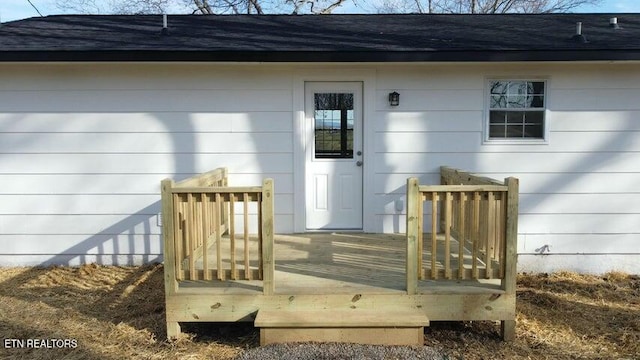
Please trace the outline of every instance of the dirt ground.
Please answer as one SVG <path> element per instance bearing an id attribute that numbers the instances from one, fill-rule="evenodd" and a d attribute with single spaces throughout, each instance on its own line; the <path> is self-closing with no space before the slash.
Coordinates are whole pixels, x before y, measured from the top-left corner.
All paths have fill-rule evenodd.
<path id="1" fill-rule="evenodd" d="M 243 351 L 258 346 L 258 333 L 251 324 L 185 324 L 183 330 L 189 334 L 183 339 L 170 343 L 165 340 L 163 276 L 161 264 L 138 267 L 107 267 L 89 265 L 77 268 L 63 267 L 41 268 L 0 268 L 0 359 L 122 359 L 127 358 L 150 359 L 232 359 Z M 517 339 L 510 343 L 501 342 L 498 335 L 498 325 L 492 322 L 437 322 L 425 330 L 425 344 L 443 352 L 451 359 L 640 359 L 640 276 L 617 273 L 593 276 L 570 273 L 519 275 L 518 280 L 517 313 Z M 45 339 L 38 348 L 24 349 L 14 339 Z M 63 343 L 52 339 L 76 340 L 77 348 L 49 349 Z"/>

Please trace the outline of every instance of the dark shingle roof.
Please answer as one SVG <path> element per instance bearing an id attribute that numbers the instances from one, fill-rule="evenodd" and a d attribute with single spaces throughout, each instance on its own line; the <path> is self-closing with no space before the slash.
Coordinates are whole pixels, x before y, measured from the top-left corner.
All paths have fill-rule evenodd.
<path id="1" fill-rule="evenodd" d="M 0 28 L 0 61 L 515 61 L 640 60 L 640 14 L 616 14 L 621 28 L 616 30 L 609 26 L 610 15 L 602 14 L 470 15 L 437 15 L 398 14 L 394 15 L 243 15 L 225 16 L 169 15 L 169 36 L 161 35 L 162 15 L 62 15 L 28 19 L 5 23 Z M 583 22 L 583 33 L 589 42 L 581 43 L 572 39 L 578 21 Z"/>

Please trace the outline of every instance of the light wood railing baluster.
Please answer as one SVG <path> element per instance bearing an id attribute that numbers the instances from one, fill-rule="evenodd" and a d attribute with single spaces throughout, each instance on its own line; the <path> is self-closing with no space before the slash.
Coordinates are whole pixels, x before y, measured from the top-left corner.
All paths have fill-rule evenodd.
<path id="1" fill-rule="evenodd" d="M 465 234 L 466 232 L 466 237 L 464 240 L 469 243 L 472 243 L 473 221 L 473 216 L 472 218 L 473 210 L 473 193 L 469 193 L 468 200 L 466 204 L 466 229 Z"/>
<path id="2" fill-rule="evenodd" d="M 204 232 L 202 231 L 203 215 L 203 208 L 204 204 L 203 200 L 199 194 L 194 194 L 195 205 L 196 209 L 196 217 L 194 222 L 195 230 L 197 234 L 196 238 L 197 240 L 196 249 L 201 249 L 203 242 Z"/>
<path id="3" fill-rule="evenodd" d="M 486 278 L 491 280 L 492 276 L 492 265 L 496 234 L 495 229 L 495 196 L 493 192 L 488 192 L 487 199 L 487 246 L 485 255 L 486 271 Z"/>
<path id="4" fill-rule="evenodd" d="M 193 196 L 190 192 L 187 197 L 187 211 L 185 215 L 187 232 L 187 237 L 189 245 L 188 247 L 189 265 L 189 280 L 193 280 L 196 278 L 195 265 L 195 261 L 194 252 L 196 239 L 195 238 L 195 231 L 193 224 L 193 220 L 195 216 L 195 206 Z"/>
<path id="5" fill-rule="evenodd" d="M 506 243 L 506 203 L 507 193 L 503 192 L 501 195 L 500 208 L 500 212 L 499 216 L 500 222 L 499 230 L 500 234 L 500 245 L 498 250 L 499 264 L 499 275 L 502 280 L 505 275 L 504 271 L 505 257 L 504 251 Z"/>
<path id="6" fill-rule="evenodd" d="M 245 273 L 245 280 L 252 280 L 250 268 L 249 253 L 249 238 L 248 215 L 248 207 L 249 197 L 248 193 L 243 193 L 243 214 L 244 226 L 243 230 L 244 240 L 244 251 Z"/>
<path id="7" fill-rule="evenodd" d="M 174 208 L 173 220 L 174 222 L 174 242 L 173 247 L 175 255 L 176 280 L 183 280 L 184 276 L 183 271 L 183 263 L 184 228 L 183 203 L 181 200 L 181 195 L 177 194 L 173 194 Z"/>
<path id="8" fill-rule="evenodd" d="M 236 255 L 235 232 L 235 194 L 231 193 L 229 196 L 229 201 L 228 205 L 229 211 L 228 217 L 229 221 L 229 225 L 228 232 L 230 240 L 231 254 L 230 253 L 231 261 L 231 279 L 235 280 L 238 279 L 237 273 L 236 262 Z"/>
<path id="9" fill-rule="evenodd" d="M 223 211 L 223 216 L 222 223 L 226 226 L 227 230 L 227 231 L 231 232 L 230 227 L 230 221 L 229 221 L 233 214 L 230 210 L 230 203 L 226 203 L 224 208 Z M 223 171 L 223 175 L 221 179 L 220 180 L 220 186 L 224 187 L 228 187 L 228 169 L 224 167 Z"/>
<path id="10" fill-rule="evenodd" d="M 418 192 L 417 217 L 417 226 L 418 230 L 417 239 L 418 246 L 417 257 L 417 261 L 418 279 L 420 280 L 424 279 L 423 263 L 424 245 L 424 202 L 426 201 L 426 197 L 424 193 Z"/>
<path id="11" fill-rule="evenodd" d="M 444 205 L 445 225 L 445 251 L 444 274 L 446 279 L 451 279 L 451 238 L 452 216 L 452 196 L 451 192 L 446 192 L 445 195 Z"/>
<path id="12" fill-rule="evenodd" d="M 471 237 L 472 241 L 472 279 L 478 279 L 478 248 L 479 243 L 480 239 L 480 228 L 479 224 L 480 218 L 480 196 L 479 192 L 474 192 L 473 195 L 472 227 L 472 233 Z"/>
<path id="13" fill-rule="evenodd" d="M 437 204 L 439 197 L 438 192 L 432 192 L 431 196 L 432 198 L 432 222 L 431 233 L 432 237 L 431 252 L 431 279 L 437 279 L 438 275 L 437 270 L 437 237 L 438 215 L 438 208 Z"/>
<path id="14" fill-rule="evenodd" d="M 480 221 L 479 225 L 480 229 L 480 246 L 479 251 L 482 253 L 486 252 L 487 242 L 487 205 L 486 196 L 484 192 L 481 195 L 481 202 Z"/>
<path id="15" fill-rule="evenodd" d="M 214 219 L 214 225 L 216 242 L 217 262 L 217 275 L 218 280 L 224 281 L 226 277 L 225 275 L 225 271 L 223 267 L 222 256 L 222 239 L 220 229 L 220 223 L 221 215 L 220 217 L 221 208 L 220 203 L 221 201 L 219 192 L 215 194 L 214 211 L 213 217 Z"/>
<path id="16" fill-rule="evenodd" d="M 465 221 L 466 221 L 465 216 L 466 208 L 465 206 L 466 196 L 464 192 L 459 192 L 458 225 L 458 244 L 458 279 L 464 279 L 464 256 L 465 230 L 466 226 Z"/>
<path id="17" fill-rule="evenodd" d="M 202 208 L 203 210 L 203 222 L 202 226 L 203 240 L 202 246 L 203 252 L 202 251 L 203 265 L 203 280 L 210 280 L 209 268 L 208 259 L 208 243 L 209 237 L 211 233 L 211 212 L 209 195 L 202 192 L 201 196 L 203 204 Z"/>
<path id="18" fill-rule="evenodd" d="M 262 220 L 262 195 L 260 192 L 258 195 L 257 208 L 258 216 L 257 214 L 258 230 L 258 275 L 259 279 L 263 279 L 263 239 L 262 228 L 263 224 Z"/>

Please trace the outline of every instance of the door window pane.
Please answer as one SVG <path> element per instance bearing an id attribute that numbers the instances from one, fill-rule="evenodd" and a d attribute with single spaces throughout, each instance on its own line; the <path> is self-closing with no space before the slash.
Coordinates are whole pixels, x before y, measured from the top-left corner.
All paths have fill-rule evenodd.
<path id="1" fill-rule="evenodd" d="M 314 117 L 315 129 L 314 133 L 315 141 L 315 158 L 353 158 L 354 105 L 353 101 L 354 97 L 353 94 L 345 93 L 316 93 L 314 97 L 315 105 Z"/>

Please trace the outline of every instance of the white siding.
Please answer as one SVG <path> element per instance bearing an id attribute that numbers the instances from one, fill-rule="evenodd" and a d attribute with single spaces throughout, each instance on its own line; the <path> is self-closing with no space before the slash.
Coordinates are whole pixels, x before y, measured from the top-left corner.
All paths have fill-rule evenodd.
<path id="1" fill-rule="evenodd" d="M 513 175 L 521 180 L 519 238 L 520 270 L 547 271 L 566 269 L 593 272 L 602 272 L 617 269 L 640 273 L 640 264 L 635 260 L 640 253 L 640 104 L 640 64 L 560 65 L 524 65 L 506 64 L 502 66 L 489 65 L 436 66 L 378 69 L 377 92 L 380 101 L 375 116 L 375 146 L 376 158 L 375 191 L 379 231 L 404 231 L 404 216 L 395 210 L 395 200 L 404 200 L 405 184 L 407 176 L 419 176 L 421 183 L 439 183 L 438 166 L 446 165 L 473 171 L 498 179 Z M 547 95 L 549 136 L 547 145 L 507 145 L 483 144 L 484 85 L 487 77 L 546 78 L 548 87 Z M 400 106 L 392 108 L 385 104 L 384 95 L 392 91 L 400 92 Z"/>
<path id="2" fill-rule="evenodd" d="M 294 152 L 302 140 L 294 139 L 295 119 L 296 79 L 317 73 L 317 66 L 181 64 L 108 64 L 8 65 L 0 66 L 0 240 L 0 265 L 69 264 L 96 261 L 104 263 L 137 263 L 161 259 L 159 181 L 167 176 L 178 180 L 220 166 L 229 166 L 231 184 L 256 185 L 266 176 L 276 179 L 276 232 L 293 232 L 295 215 Z M 617 269 L 640 273 L 640 230 L 640 67 L 636 64 L 511 64 L 347 65 L 321 65 L 321 70 L 335 80 L 342 74 L 353 82 L 355 72 L 375 70 L 375 81 L 367 80 L 364 87 L 367 104 L 364 121 L 367 150 L 364 170 L 372 194 L 365 194 L 365 209 L 375 218 L 367 232 L 404 232 L 404 211 L 396 208 L 404 205 L 406 177 L 418 176 L 421 183 L 437 184 L 441 164 L 461 168 L 499 179 L 512 175 L 520 178 L 521 194 L 519 244 L 520 270 L 549 271 L 564 268 L 597 273 Z M 494 77 L 546 79 L 549 135 L 547 145 L 502 145 L 482 143 L 486 79 Z M 400 106 L 393 108 L 387 104 L 388 92 L 400 92 Z"/>
<path id="3" fill-rule="evenodd" d="M 291 80 L 283 69 L 252 67 L 227 67 L 200 65 L 93 65 L 3 65 L 0 69 L 0 247 L 0 265 L 73 264 L 95 261 L 105 263 L 139 263 L 161 259 L 162 249 L 161 243 L 159 183 L 165 177 L 180 179 L 221 166 L 229 167 L 231 184 L 258 185 L 264 177 L 274 177 L 276 185 L 276 230 L 285 232 L 292 228 L 293 206 Z"/>

